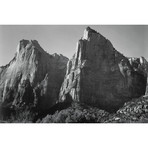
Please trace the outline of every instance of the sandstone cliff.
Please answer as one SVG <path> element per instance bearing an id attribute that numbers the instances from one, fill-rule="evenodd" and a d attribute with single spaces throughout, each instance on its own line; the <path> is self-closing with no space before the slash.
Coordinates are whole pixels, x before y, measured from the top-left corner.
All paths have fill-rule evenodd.
<path id="1" fill-rule="evenodd" d="M 61 55 L 55 54 L 51 55 L 45 52 L 36 40 L 21 40 L 18 45 L 16 53 L 14 58 L 10 62 L 10 63 L 5 66 L 0 67 L 0 102 L 2 106 L 3 107 L 7 108 L 7 107 L 11 108 L 15 107 L 16 108 L 21 108 L 27 106 L 31 106 L 35 107 L 40 110 L 44 110 L 48 109 L 55 104 L 58 98 L 59 91 L 65 75 L 66 70 L 66 66 L 68 59 L 65 57 Z"/>
<path id="2" fill-rule="evenodd" d="M 59 98 L 60 102 L 67 100 L 72 100 L 78 102 L 85 103 L 91 105 L 96 106 L 111 112 L 116 110 L 124 104 L 124 102 L 128 101 L 132 98 L 140 97 L 145 94 L 146 89 L 147 77 L 146 71 L 142 65 L 144 60 L 142 57 L 138 59 L 131 59 L 126 57 L 117 51 L 113 46 L 109 40 L 104 37 L 99 33 L 89 27 L 87 27 L 84 32 L 83 37 L 79 40 L 76 48 L 76 52 L 71 60 L 68 61 L 66 75 L 60 91 Z"/>

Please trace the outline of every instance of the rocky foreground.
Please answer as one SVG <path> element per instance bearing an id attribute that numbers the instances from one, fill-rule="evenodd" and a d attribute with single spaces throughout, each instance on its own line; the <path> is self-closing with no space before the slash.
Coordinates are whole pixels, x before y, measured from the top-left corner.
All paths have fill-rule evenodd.
<path id="1" fill-rule="evenodd" d="M 147 97 L 145 96 L 146 97 L 141 97 L 137 99 L 135 99 L 125 103 L 123 107 L 114 113 L 110 113 L 104 110 L 99 109 L 99 108 L 88 106 L 83 104 L 73 103 L 69 108 L 59 111 L 58 111 L 52 115 L 48 115 L 42 119 L 38 120 L 37 123 L 148 123 L 148 95 Z"/>
<path id="2" fill-rule="evenodd" d="M 110 113 L 104 110 L 98 109 L 100 108 L 93 107 L 83 104 L 77 103 L 73 103 L 67 108 L 62 110 L 58 110 L 55 112 L 51 114 L 49 114 L 40 118 L 35 121 L 34 122 L 35 117 L 34 115 L 29 112 L 31 111 L 25 111 L 21 113 L 18 114 L 16 118 L 13 117 L 6 121 L 2 120 L 0 122 L 3 123 L 29 123 L 148 123 L 148 95 L 147 97 L 145 96 L 146 97 L 141 97 L 137 99 L 135 99 L 125 103 L 123 107 L 114 113 Z"/>

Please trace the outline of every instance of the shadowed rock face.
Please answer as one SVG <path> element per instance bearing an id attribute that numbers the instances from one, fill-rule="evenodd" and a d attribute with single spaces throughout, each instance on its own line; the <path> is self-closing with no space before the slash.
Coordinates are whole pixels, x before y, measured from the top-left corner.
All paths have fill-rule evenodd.
<path id="1" fill-rule="evenodd" d="M 141 58 L 129 58 L 130 63 L 134 69 L 136 71 L 143 72 L 146 77 L 147 75 L 147 82 L 145 94 L 146 96 L 148 93 L 148 63 L 144 57 L 139 57 Z"/>
<path id="2" fill-rule="evenodd" d="M 55 54 L 51 55 L 45 52 L 38 43 L 37 41 L 33 40 L 34 41 L 25 40 L 21 40 L 17 48 L 17 51 L 14 58 L 13 59 L 8 65 L 0 67 L 0 102 L 3 106 L 7 107 L 11 107 L 13 106 L 19 108 L 25 106 L 31 105 L 36 107 L 41 110 L 45 110 L 48 109 L 55 104 L 58 98 L 59 91 L 65 75 L 66 70 L 66 66 L 68 59 L 65 57 L 61 55 Z"/>
<path id="3" fill-rule="evenodd" d="M 59 97 L 59 101 L 63 101 L 67 99 L 72 99 L 72 100 L 84 103 L 102 108 L 112 112 L 116 110 L 124 104 L 124 103 L 132 98 L 135 98 L 145 94 L 147 78 L 146 72 L 142 65 L 142 58 L 138 59 L 137 60 L 139 67 L 136 67 L 136 59 L 131 59 L 127 58 L 116 50 L 115 49 L 109 40 L 104 37 L 100 34 L 88 27 L 84 32 L 83 38 L 79 40 L 76 48 L 76 52 L 71 60 L 68 61 L 66 75 L 60 91 Z"/>

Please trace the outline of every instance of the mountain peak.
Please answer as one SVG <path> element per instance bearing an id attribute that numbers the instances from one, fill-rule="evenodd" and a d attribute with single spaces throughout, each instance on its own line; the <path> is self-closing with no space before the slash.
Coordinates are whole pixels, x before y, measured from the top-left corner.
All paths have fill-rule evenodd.
<path id="1" fill-rule="evenodd" d="M 88 26 L 89 27 L 86 27 L 85 31 L 84 29 L 83 39 L 88 40 L 94 36 L 96 37 L 100 34 L 99 33 Z"/>
<path id="2" fill-rule="evenodd" d="M 94 105 L 111 112 L 114 111 L 123 105 L 124 103 L 132 98 L 136 98 L 140 96 L 145 94 L 146 84 L 146 75 L 143 66 L 141 66 L 140 61 L 142 64 L 144 60 L 143 58 L 139 59 L 132 59 L 131 64 L 128 59 L 114 48 L 111 42 L 102 35 L 89 27 L 87 27 L 84 31 L 83 37 L 78 43 L 76 50 L 75 56 L 68 62 L 66 75 L 60 92 L 59 99 L 60 101 L 64 101 L 68 99 L 78 102 Z"/>
<path id="3" fill-rule="evenodd" d="M 49 54 L 39 45 L 38 41 L 34 40 L 29 40 L 23 39 L 19 41 L 19 42 L 15 56 L 5 67 L 1 67 L 0 70 L 0 102 L 5 105 L 7 105 L 9 101 L 9 106 L 12 106 L 18 109 L 26 105 L 31 106 L 29 105 L 34 106 L 38 109 L 40 110 L 44 110 L 48 109 L 55 104 L 58 98 L 59 91 L 65 75 L 66 71 L 66 67 L 68 59 L 66 57 L 59 55 L 53 56 Z"/>
<path id="4" fill-rule="evenodd" d="M 19 41 L 21 45 L 25 45 L 24 46 L 28 44 L 29 43 L 30 43 L 34 44 L 39 45 L 38 41 L 36 40 L 31 40 L 23 39 Z"/>
<path id="5" fill-rule="evenodd" d="M 23 39 L 19 41 L 19 44 L 18 44 L 16 53 L 17 57 L 21 55 L 23 55 L 23 53 L 27 53 L 30 52 L 30 53 L 34 50 L 41 52 L 45 52 L 38 42 L 37 40 L 31 40 Z"/>
<path id="6" fill-rule="evenodd" d="M 20 40 L 19 44 L 20 42 L 20 46 L 21 44 L 24 48 L 29 42 L 29 40 L 23 39 L 21 40 Z"/>
<path id="7" fill-rule="evenodd" d="M 86 29 L 88 31 L 95 33 L 96 33 L 98 32 L 88 26 Z"/>

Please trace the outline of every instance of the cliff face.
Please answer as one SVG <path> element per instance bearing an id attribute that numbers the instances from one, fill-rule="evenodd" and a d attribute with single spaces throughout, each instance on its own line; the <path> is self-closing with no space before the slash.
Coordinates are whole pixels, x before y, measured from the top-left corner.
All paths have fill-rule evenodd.
<path id="1" fill-rule="evenodd" d="M 131 98 L 135 98 L 145 94 L 147 78 L 146 72 L 142 65 L 143 59 L 144 58 L 134 59 L 127 58 L 116 50 L 115 49 L 109 40 L 104 37 L 100 34 L 88 27 L 84 32 L 83 38 L 79 40 L 77 45 L 76 52 L 71 60 L 68 61 L 66 75 L 60 91 L 59 98 L 60 102 L 67 100 L 71 100 L 80 102 L 99 107 L 106 110 L 111 111 L 117 110 L 120 107 L 127 101 L 131 99 Z M 138 62 L 139 67 L 134 63 Z"/>
<path id="2" fill-rule="evenodd" d="M 42 122 L 119 122 L 131 122 L 138 121 L 139 115 L 142 122 L 148 121 L 147 118 L 148 109 L 147 104 L 148 96 L 147 98 L 148 90 L 148 63 L 144 57 L 136 58 L 132 58 L 126 57 L 117 51 L 113 46 L 110 41 L 89 27 L 85 29 L 83 37 L 77 42 L 76 52 L 71 60 L 68 61 L 68 59 L 62 55 L 55 54 L 51 55 L 45 52 L 36 40 L 21 40 L 18 45 L 16 53 L 13 59 L 5 66 L 0 67 L 0 120 L 4 113 L 10 116 L 8 112 L 12 113 L 17 120 L 17 114 L 19 111 L 21 118 L 24 112 L 26 117 L 34 115 L 29 121 L 33 122 L 45 115 L 50 114 Z M 108 112 L 118 111 L 112 114 L 108 113 Z M 36 111 L 30 109 L 38 109 Z M 131 118 L 132 114 L 135 116 Z"/>
<path id="3" fill-rule="evenodd" d="M 135 71 L 139 71 L 144 73 L 145 76 L 147 76 L 147 83 L 146 88 L 145 95 L 148 95 L 148 63 L 144 57 L 139 57 L 141 58 L 129 58 L 130 63 L 134 69 Z"/>
<path id="4" fill-rule="evenodd" d="M 17 51 L 14 58 L 13 59 L 9 64 L 0 68 L 0 103 L 5 107 L 12 107 L 21 108 L 21 107 L 30 105 L 36 107 L 41 110 L 45 110 L 48 109 L 55 104 L 58 98 L 59 91 L 65 75 L 66 70 L 66 66 L 68 59 L 65 57 L 61 55 L 55 54 L 51 55 L 45 52 L 41 47 L 37 41 L 33 40 L 29 41 L 30 40 L 21 40 L 17 48 Z"/>

